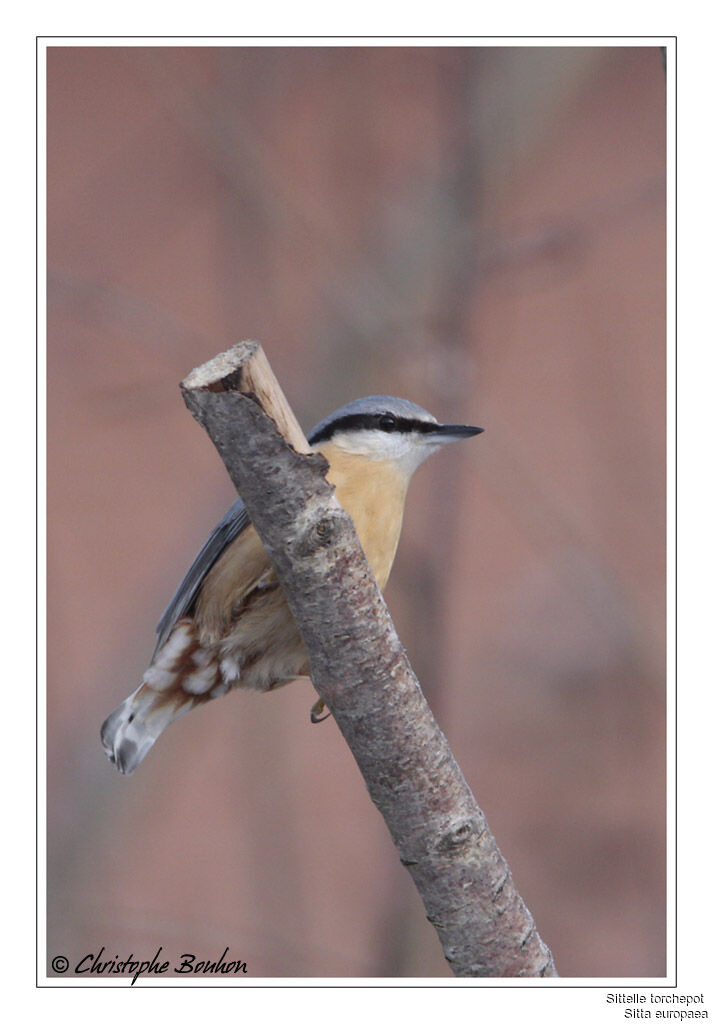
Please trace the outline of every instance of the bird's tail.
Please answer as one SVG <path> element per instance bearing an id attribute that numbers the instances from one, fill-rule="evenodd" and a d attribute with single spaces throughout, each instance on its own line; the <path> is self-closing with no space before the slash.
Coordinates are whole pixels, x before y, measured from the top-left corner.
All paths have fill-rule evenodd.
<path id="1" fill-rule="evenodd" d="M 164 729 L 196 705 L 226 692 L 228 684 L 222 682 L 218 666 L 208 654 L 199 649 L 190 620 L 181 620 L 167 641 L 157 652 L 138 689 L 107 717 L 101 728 L 101 742 L 109 759 L 122 774 L 130 774 L 144 758 Z"/>
<path id="2" fill-rule="evenodd" d="M 164 695 L 143 684 L 106 718 L 101 729 L 101 741 L 108 758 L 122 774 L 129 774 L 138 766 L 165 728 L 193 706 L 191 698 L 179 702 L 174 699 L 166 700 Z"/>

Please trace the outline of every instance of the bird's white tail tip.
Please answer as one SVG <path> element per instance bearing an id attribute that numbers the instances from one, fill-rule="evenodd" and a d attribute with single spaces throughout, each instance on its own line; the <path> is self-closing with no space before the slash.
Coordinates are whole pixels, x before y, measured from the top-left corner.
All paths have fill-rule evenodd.
<path id="1" fill-rule="evenodd" d="M 101 728 L 101 741 L 110 762 L 123 774 L 131 774 L 153 746 L 157 736 L 150 733 L 143 716 L 138 716 L 133 694 L 108 716 Z"/>

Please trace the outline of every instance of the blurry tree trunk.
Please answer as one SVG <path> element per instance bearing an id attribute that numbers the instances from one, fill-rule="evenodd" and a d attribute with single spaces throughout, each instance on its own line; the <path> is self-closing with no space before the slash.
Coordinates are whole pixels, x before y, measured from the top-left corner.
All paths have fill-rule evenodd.
<path id="1" fill-rule="evenodd" d="M 403 864 L 408 868 L 439 938 L 446 958 L 456 976 L 555 976 L 553 957 L 539 937 L 531 915 L 516 890 L 509 869 L 420 690 L 360 546 L 352 520 L 339 505 L 326 478 L 327 460 L 311 451 L 257 342 L 244 342 L 193 371 L 181 385 L 186 404 L 213 440 L 275 567 L 308 652 L 313 683 L 334 717 L 358 764 L 372 798 L 385 819 Z"/>

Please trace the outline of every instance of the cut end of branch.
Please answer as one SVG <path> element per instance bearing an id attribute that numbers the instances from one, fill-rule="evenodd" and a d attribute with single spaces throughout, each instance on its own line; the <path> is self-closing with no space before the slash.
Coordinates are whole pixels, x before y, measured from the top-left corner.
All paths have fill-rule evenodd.
<path id="1" fill-rule="evenodd" d="M 181 383 L 181 389 L 184 393 L 188 391 L 203 390 L 214 392 L 233 391 L 244 391 L 241 385 L 244 369 L 262 350 L 258 341 L 242 341 L 226 351 L 219 354 L 190 372 Z"/>
<path id="2" fill-rule="evenodd" d="M 199 396 L 209 393 L 217 394 L 229 392 L 241 394 L 257 404 L 267 416 L 271 418 L 284 438 L 298 453 L 310 453 L 311 449 L 299 424 L 287 401 L 259 342 L 252 340 L 246 340 L 221 353 L 190 372 L 181 383 L 181 389 L 185 402 L 192 413 L 203 423 L 198 409 L 204 404 L 198 401 Z"/>

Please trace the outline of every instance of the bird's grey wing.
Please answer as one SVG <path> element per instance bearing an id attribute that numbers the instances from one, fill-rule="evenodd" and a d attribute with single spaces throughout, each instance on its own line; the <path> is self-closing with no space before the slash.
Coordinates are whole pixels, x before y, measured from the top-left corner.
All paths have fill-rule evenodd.
<path id="1" fill-rule="evenodd" d="M 242 500 L 237 499 L 212 532 L 196 557 L 162 616 L 157 626 L 158 639 L 154 655 L 167 639 L 177 621 L 191 610 L 203 580 L 224 550 L 249 525 L 250 520 Z"/>

